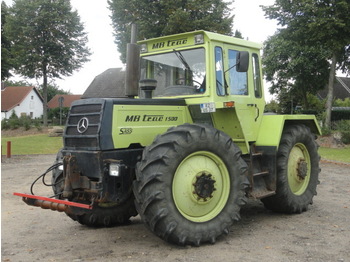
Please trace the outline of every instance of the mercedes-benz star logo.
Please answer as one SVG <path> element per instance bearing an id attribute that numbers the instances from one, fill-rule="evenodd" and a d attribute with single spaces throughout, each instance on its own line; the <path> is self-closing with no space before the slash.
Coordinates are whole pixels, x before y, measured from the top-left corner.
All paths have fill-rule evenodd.
<path id="1" fill-rule="evenodd" d="M 80 119 L 77 125 L 77 131 L 82 134 L 82 133 L 86 132 L 86 131 L 88 128 L 89 122 L 88 118 L 84 117 Z"/>

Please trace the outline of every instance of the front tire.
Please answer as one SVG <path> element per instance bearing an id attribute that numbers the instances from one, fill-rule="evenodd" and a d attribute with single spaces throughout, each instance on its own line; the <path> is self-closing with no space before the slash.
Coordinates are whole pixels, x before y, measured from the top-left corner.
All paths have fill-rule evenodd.
<path id="1" fill-rule="evenodd" d="M 316 188 L 318 183 L 319 167 L 319 163 L 318 146 L 315 141 L 315 137 L 311 132 L 309 128 L 304 125 L 294 125 L 292 126 L 288 126 L 283 132 L 277 155 L 277 182 L 276 195 L 262 199 L 263 202 L 266 208 L 276 212 L 289 213 L 300 213 L 307 210 L 308 206 L 312 203 L 313 198 L 316 194 Z"/>
<path id="2" fill-rule="evenodd" d="M 228 232 L 234 220 L 238 220 L 240 208 L 245 202 L 246 163 L 242 160 L 240 150 L 227 135 L 220 131 L 211 127 L 199 125 L 186 124 L 171 128 L 164 134 L 157 137 L 153 143 L 144 149 L 142 161 L 138 164 L 136 174 L 137 179 L 134 183 L 134 194 L 136 198 L 136 207 L 144 223 L 157 235 L 167 241 L 182 245 L 194 245 L 198 246 L 202 243 L 207 242 L 214 243 L 219 236 Z"/>

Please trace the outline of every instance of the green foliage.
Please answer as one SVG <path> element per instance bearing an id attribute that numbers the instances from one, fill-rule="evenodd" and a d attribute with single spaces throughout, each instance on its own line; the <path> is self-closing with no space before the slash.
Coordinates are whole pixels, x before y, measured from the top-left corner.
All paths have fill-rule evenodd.
<path id="1" fill-rule="evenodd" d="M 8 121 L 8 125 L 9 129 L 14 130 L 19 128 L 20 126 L 20 122 L 18 118 L 17 119 L 13 118 L 11 120 L 11 117 Z"/>
<path id="2" fill-rule="evenodd" d="M 47 86 L 47 101 L 50 101 L 55 95 L 62 94 L 72 94 L 69 92 L 59 88 L 56 84 L 50 84 L 48 85 Z M 41 85 L 38 89 L 39 93 L 43 96 L 43 86 Z M 49 115 L 48 118 L 50 118 Z"/>
<path id="3" fill-rule="evenodd" d="M 8 81 L 4 81 L 6 87 L 11 86 L 33 86 L 32 84 L 26 81 L 18 81 L 6 80 Z"/>
<path id="4" fill-rule="evenodd" d="M 8 120 L 7 119 L 3 119 L 1 122 L 1 130 L 6 130 L 10 129 L 10 125 Z"/>
<path id="5" fill-rule="evenodd" d="M 332 132 L 331 128 L 329 127 L 325 127 L 327 126 L 322 125 L 321 129 L 322 135 L 327 136 L 331 134 Z"/>
<path id="6" fill-rule="evenodd" d="M 234 37 L 242 39 L 244 39 L 242 34 L 239 30 L 235 30 Z"/>
<path id="7" fill-rule="evenodd" d="M 11 42 L 10 42 L 5 34 L 4 29 L 9 11 L 7 6 L 5 2 L 3 1 L 2 0 L 1 7 L 1 81 L 5 80 L 11 76 L 10 70 L 13 69 L 13 65 L 11 59 L 12 59 L 11 50 Z"/>
<path id="8" fill-rule="evenodd" d="M 25 116 L 21 116 L 19 120 L 20 121 L 20 125 L 23 126 L 24 130 L 26 131 L 30 129 L 31 127 L 31 121 L 30 117 Z"/>
<path id="9" fill-rule="evenodd" d="M 319 99 L 316 95 L 311 94 L 307 94 L 307 101 L 308 99 L 309 108 L 314 110 L 318 112 L 319 114 L 323 112 L 324 112 L 325 104 L 325 100 L 323 100 Z"/>
<path id="10" fill-rule="evenodd" d="M 287 29 L 281 29 L 264 43 L 263 62 L 263 66 L 267 81 L 271 82 L 270 93 L 283 96 L 288 94 L 281 94 L 282 89 L 291 95 L 298 101 L 302 102 L 303 108 L 308 109 L 309 107 L 307 96 L 310 94 L 314 94 L 319 90 L 323 89 L 326 84 L 328 76 L 328 62 L 317 48 L 297 44 L 298 39 L 289 39 L 289 33 Z"/>
<path id="11" fill-rule="evenodd" d="M 131 23 L 136 23 L 139 27 L 139 32 L 138 39 L 144 39 L 185 32 L 197 30 L 206 30 L 225 34 L 232 35 L 231 29 L 233 20 L 229 6 L 233 1 L 213 0 L 176 0 L 170 1 L 148 0 L 108 0 L 109 7 L 112 12 L 112 22 L 115 32 L 115 41 L 121 54 L 121 60 L 125 62 L 126 45 L 130 40 L 130 27 Z"/>
<path id="12" fill-rule="evenodd" d="M 70 2 L 66 0 L 49 1 L 45 0 L 34 0 L 30 1 L 24 0 L 17 0 L 11 8 L 5 28 L 6 34 L 13 43 L 12 48 L 17 71 L 21 74 L 30 78 L 40 78 L 46 75 L 53 78 L 64 76 L 71 75 L 73 71 L 81 67 L 88 60 L 87 56 L 91 54 L 86 46 L 87 42 L 87 37 L 77 12 L 72 10 Z"/>
<path id="13" fill-rule="evenodd" d="M 325 118 L 325 109 L 324 111 L 325 105 L 325 100 L 320 100 L 316 95 L 308 94 L 307 93 L 307 97 L 309 108 L 310 109 L 304 110 L 306 109 L 301 110 L 300 113 L 305 114 L 311 114 L 315 115 L 317 119 L 323 123 Z M 324 131 L 327 132 L 326 128 Z"/>
<path id="14" fill-rule="evenodd" d="M 60 118 L 60 108 L 54 108 L 49 110 L 48 117 L 51 121 L 52 119 L 52 123 L 55 124 L 55 123 L 60 124 L 59 122 Z M 69 110 L 69 108 L 67 107 L 63 107 L 62 110 L 62 123 L 64 124 L 68 116 Z"/>
<path id="15" fill-rule="evenodd" d="M 270 102 L 266 104 L 265 108 L 265 112 L 280 113 L 280 109 L 279 105 L 275 100 L 271 100 Z"/>
<path id="16" fill-rule="evenodd" d="M 15 111 L 16 110 L 13 110 L 10 117 L 8 118 L 11 119 L 18 119 L 18 117 Z"/>
<path id="17" fill-rule="evenodd" d="M 329 88 L 332 89 L 333 81 L 331 81 L 335 73 L 335 65 L 344 72 L 349 72 L 350 68 L 350 4 L 348 0 L 322 0 L 318 1 L 310 0 L 295 0 L 292 4 L 290 0 L 276 0 L 274 5 L 270 6 L 264 7 L 265 15 L 271 19 L 276 19 L 283 28 L 281 29 L 265 43 L 263 63 L 265 71 L 267 75 L 267 80 L 273 83 L 272 87 L 270 91 L 278 93 L 283 89 L 287 89 L 304 102 L 304 107 L 308 109 L 307 98 L 307 93 L 315 94 L 317 90 L 324 87 L 327 79 L 330 84 Z M 327 120 L 331 112 L 327 111 Z M 327 108 L 331 107 L 327 103 Z"/>
<path id="18" fill-rule="evenodd" d="M 19 119 L 17 116 L 14 111 L 13 111 L 9 119 L 3 119 L 1 122 L 1 129 L 4 130 L 13 130 L 17 129 L 21 127 L 26 131 L 33 127 L 34 126 L 39 129 L 41 129 L 41 120 L 39 119 L 32 119 L 28 116 L 21 116 Z"/>
<path id="19" fill-rule="evenodd" d="M 333 102 L 333 106 L 336 107 L 350 107 L 350 98 L 348 97 L 349 98 L 341 99 L 337 99 Z"/>
<path id="20" fill-rule="evenodd" d="M 17 73 L 30 78 L 43 79 L 43 90 L 44 106 L 47 102 L 47 88 L 48 78 L 58 78 L 62 76 L 68 76 L 72 74 L 74 70 L 81 68 L 84 63 L 87 62 L 90 51 L 87 45 L 87 34 L 84 30 L 84 27 L 77 12 L 73 11 L 69 0 L 58 0 L 54 1 L 40 0 L 17 0 L 9 10 L 5 26 L 5 34 L 12 43 L 11 52 L 15 69 Z M 47 113 L 44 109 L 44 125 L 47 121 Z"/>
<path id="21" fill-rule="evenodd" d="M 336 125 L 337 129 L 341 134 L 341 141 L 345 144 L 350 144 L 350 120 L 340 120 L 342 121 L 338 121 Z"/>

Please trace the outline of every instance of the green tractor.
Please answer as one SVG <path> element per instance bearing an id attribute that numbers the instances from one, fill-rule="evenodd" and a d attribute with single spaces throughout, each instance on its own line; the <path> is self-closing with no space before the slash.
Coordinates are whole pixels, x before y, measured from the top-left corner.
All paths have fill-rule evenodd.
<path id="1" fill-rule="evenodd" d="M 227 234 L 234 221 L 239 220 L 241 207 L 245 204 L 248 197 L 261 200 L 267 209 L 285 213 L 302 213 L 311 204 L 318 184 L 319 162 L 318 147 L 314 138 L 321 133 L 314 115 L 264 115 L 265 104 L 260 53 L 261 45 L 232 37 L 204 31 L 197 31 L 152 39 L 129 44 L 129 58 L 126 74 L 126 98 L 91 98 L 77 101 L 71 106 L 63 138 L 64 146 L 57 156 L 56 164 L 52 167 L 52 185 L 55 196 L 51 198 L 20 194 L 27 204 L 64 212 L 73 219 L 84 225 L 95 227 L 122 224 L 138 214 L 150 230 L 162 239 L 175 244 L 198 246 L 203 243 L 214 243 L 219 236 Z"/>

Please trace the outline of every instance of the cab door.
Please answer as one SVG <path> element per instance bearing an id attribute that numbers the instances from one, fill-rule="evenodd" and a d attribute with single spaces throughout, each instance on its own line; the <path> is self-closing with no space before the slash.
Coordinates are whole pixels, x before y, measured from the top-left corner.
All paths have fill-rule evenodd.
<path id="1" fill-rule="evenodd" d="M 242 129 L 245 138 L 247 142 L 256 141 L 264 109 L 265 103 L 263 96 L 262 83 L 262 73 L 260 63 L 260 58 L 257 50 L 256 52 L 235 46 L 225 45 L 226 63 L 226 68 L 225 77 L 227 81 L 228 87 L 227 93 L 228 99 L 235 102 L 236 113 Z M 249 51 L 249 67 L 247 72 L 237 72 L 236 67 L 237 61 L 237 53 L 240 51 Z"/>

